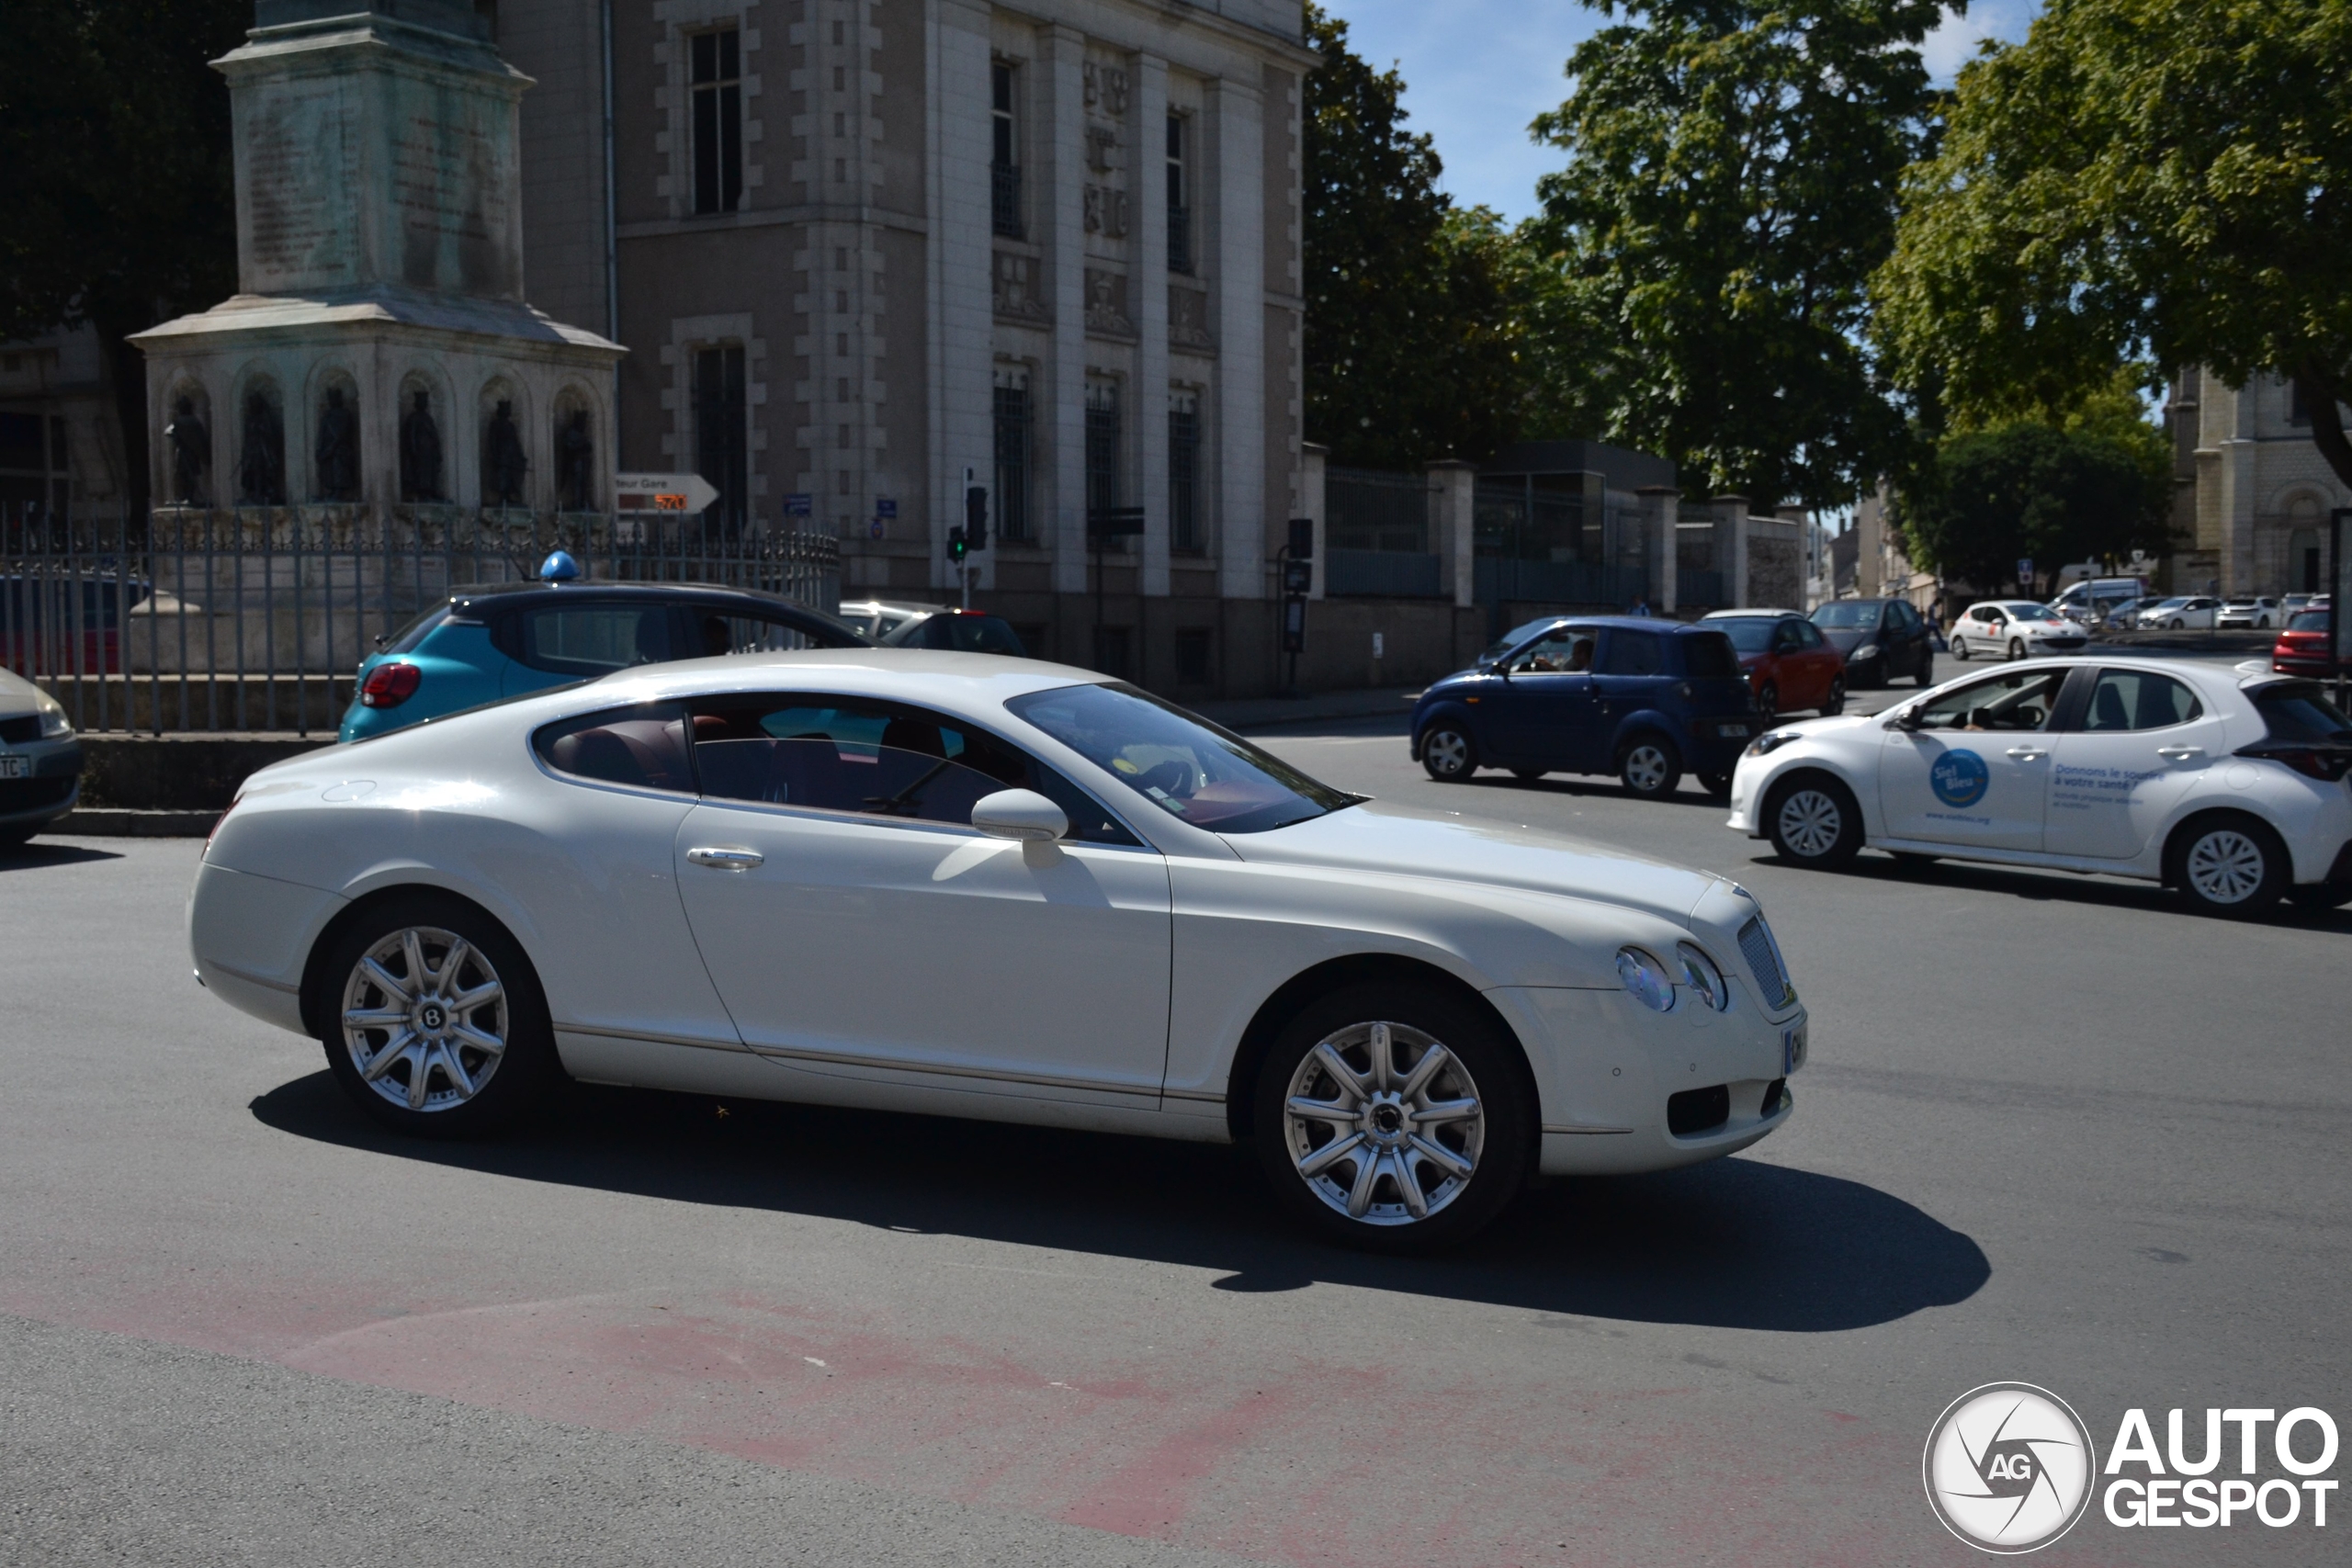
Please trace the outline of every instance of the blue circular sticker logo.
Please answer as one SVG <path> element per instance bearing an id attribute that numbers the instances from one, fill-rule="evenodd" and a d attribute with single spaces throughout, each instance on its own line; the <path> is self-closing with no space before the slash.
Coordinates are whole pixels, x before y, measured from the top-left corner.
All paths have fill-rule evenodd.
<path id="1" fill-rule="evenodd" d="M 1974 752 L 1963 750 L 1953 750 L 1942 753 L 1931 766 L 1929 775 L 1930 787 L 1940 801 L 1952 807 L 1965 807 L 1975 805 L 1984 797 L 1989 786 L 1989 771 L 1984 761 Z"/>

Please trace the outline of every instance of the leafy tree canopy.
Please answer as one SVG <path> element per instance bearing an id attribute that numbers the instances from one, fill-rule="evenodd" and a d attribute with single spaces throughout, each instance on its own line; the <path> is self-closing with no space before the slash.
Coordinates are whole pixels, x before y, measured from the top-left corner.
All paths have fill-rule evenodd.
<path id="1" fill-rule="evenodd" d="M 1630 18 L 1587 39 L 1567 62 L 1573 95 L 1532 130 L 1570 154 L 1566 168 L 1540 181 L 1544 229 L 1578 309 L 1605 336 L 1589 393 L 1606 436 L 1673 457 L 1690 484 L 1743 493 L 1763 508 L 1792 502 L 1826 508 L 1847 503 L 1890 466 L 1905 430 L 1866 341 L 1868 278 L 1891 251 L 1901 171 L 1927 149 L 1933 96 L 1917 47 L 1945 9 L 1935 0 L 1600 0 L 1603 11 Z"/>
<path id="2" fill-rule="evenodd" d="M 1398 469 L 1443 456 L 1482 458 L 1517 433 L 1525 399 L 1529 345 L 1521 332 L 1532 274 L 1510 232 L 1489 209 L 1456 210 L 1436 185 L 1442 168 L 1428 136 L 1406 130 L 1402 77 L 1394 70 L 1376 72 L 1348 48 L 1346 24 L 1310 2 L 1306 8 L 1308 42 L 1321 59 L 1306 78 L 1304 106 L 1306 434 L 1343 464 Z"/>
<path id="3" fill-rule="evenodd" d="M 1949 435 L 1913 471 L 1895 510 L 1912 559 L 1931 571 L 1984 587 L 2010 581 L 2018 559 L 2031 558 L 2047 574 L 2069 561 L 2122 559 L 2136 548 L 2156 553 L 2167 548 L 2165 514 L 2170 487 L 2160 436 L 2142 420 L 2093 407 L 2071 428 L 2038 420 L 2015 420 Z"/>
<path id="4" fill-rule="evenodd" d="M 236 282 L 229 103 L 226 83 L 208 63 L 239 44 L 253 17 L 251 0 L 12 0 L 0 6 L 0 340 L 92 321 L 113 356 L 136 499 L 147 473 L 137 449 L 144 430 L 142 362 L 122 337 L 175 314 L 209 305 L 232 292 Z"/>
<path id="5" fill-rule="evenodd" d="M 2276 367 L 2298 381 L 2320 450 L 2347 486 L 2352 461 L 2336 405 L 2352 395 L 2352 6 L 2344 0 L 2052 0 L 2021 45 L 1993 49 L 1962 71 L 1940 152 L 1910 175 L 1898 246 L 1875 285 L 1883 334 L 1906 383 L 1935 388 L 1959 416 L 2027 405 L 2053 409 L 2135 355 L 2166 367 L 2210 365 L 2233 382 Z"/>

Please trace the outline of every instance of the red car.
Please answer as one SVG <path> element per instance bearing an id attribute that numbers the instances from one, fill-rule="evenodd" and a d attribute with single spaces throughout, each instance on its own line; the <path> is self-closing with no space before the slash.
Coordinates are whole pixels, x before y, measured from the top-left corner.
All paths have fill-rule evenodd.
<path id="1" fill-rule="evenodd" d="M 2326 610 L 2305 610 L 2294 615 L 2274 646 L 2271 664 L 2275 672 L 2329 678 L 2340 673 L 2330 659 L 2331 612 Z"/>
<path id="2" fill-rule="evenodd" d="M 1813 708 L 1826 717 L 1841 713 L 1846 698 L 1846 659 L 1810 620 L 1791 611 L 1716 611 L 1703 617 L 1703 625 L 1729 635 L 1750 684 L 1757 708 L 1769 719 L 1777 714 Z"/>

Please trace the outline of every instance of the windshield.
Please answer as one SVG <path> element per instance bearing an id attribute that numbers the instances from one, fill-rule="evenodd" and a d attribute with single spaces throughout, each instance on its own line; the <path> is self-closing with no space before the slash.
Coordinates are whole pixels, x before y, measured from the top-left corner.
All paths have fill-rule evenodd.
<path id="1" fill-rule="evenodd" d="M 2054 621 L 2063 618 L 2047 606 L 2039 604 L 2020 604 L 2005 606 L 2015 619 L 2028 621 Z"/>
<path id="2" fill-rule="evenodd" d="M 1087 758 L 1154 806 L 1188 823 L 1222 833 L 1260 832 L 1318 817 L 1355 803 L 1360 798 L 1320 784 L 1239 738 L 1125 684 L 1082 684 L 1047 690 L 1007 700 L 1007 710 Z"/>
<path id="3" fill-rule="evenodd" d="M 2317 682 L 2286 682 L 2262 686 L 2253 695 L 2257 709 L 2265 720 L 2270 739 L 2288 742 L 2352 744 L 2352 721 L 2335 706 Z"/>
<path id="4" fill-rule="evenodd" d="M 1730 640 L 1736 650 L 1742 653 L 1758 653 L 1770 650 L 1778 622 L 1774 619 L 1764 617 L 1740 617 L 1711 622 L 1711 628 L 1722 631 Z"/>
<path id="5" fill-rule="evenodd" d="M 1871 629 L 1878 625 L 1880 607 L 1875 601 L 1863 602 L 1842 602 L 1825 604 L 1816 610 L 1811 618 L 1816 626 L 1825 629 Z"/>
<path id="6" fill-rule="evenodd" d="M 1479 657 L 1480 662 L 1492 662 L 1555 624 L 1552 617 L 1527 623 L 1514 628 L 1483 650 Z"/>

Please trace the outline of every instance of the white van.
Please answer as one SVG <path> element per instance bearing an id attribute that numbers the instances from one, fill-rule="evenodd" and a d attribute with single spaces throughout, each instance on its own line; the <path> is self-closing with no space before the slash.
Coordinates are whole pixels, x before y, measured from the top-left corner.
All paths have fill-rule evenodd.
<path id="1" fill-rule="evenodd" d="M 2090 626 L 2105 623 L 2112 611 L 2148 596 L 2145 579 L 2138 577 L 2091 578 L 2071 585 L 2051 602 L 2051 608 L 2068 618 Z"/>

